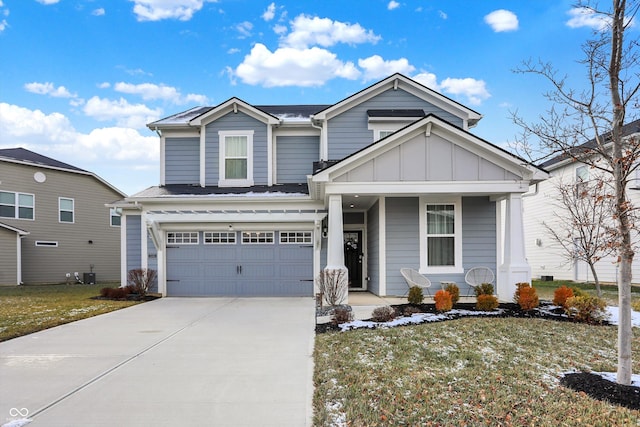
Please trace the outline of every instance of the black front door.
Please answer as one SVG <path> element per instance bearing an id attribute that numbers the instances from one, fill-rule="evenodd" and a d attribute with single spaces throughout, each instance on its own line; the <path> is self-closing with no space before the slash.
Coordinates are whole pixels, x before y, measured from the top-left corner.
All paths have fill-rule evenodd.
<path id="1" fill-rule="evenodd" d="M 348 271 L 349 279 L 349 288 L 363 289 L 362 274 L 362 261 L 363 257 L 362 236 L 362 231 L 343 231 L 344 253 L 344 257 L 345 265 Z"/>

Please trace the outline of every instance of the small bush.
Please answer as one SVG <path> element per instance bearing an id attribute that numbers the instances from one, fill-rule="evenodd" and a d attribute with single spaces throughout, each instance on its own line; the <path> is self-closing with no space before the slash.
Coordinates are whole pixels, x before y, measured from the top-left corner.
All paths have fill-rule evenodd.
<path id="1" fill-rule="evenodd" d="M 635 311 L 640 312 L 640 299 L 638 299 L 632 302 L 632 309 Z"/>
<path id="2" fill-rule="evenodd" d="M 352 311 L 347 308 L 343 307 L 338 307 L 333 310 L 332 321 L 335 324 L 340 324 L 349 322 L 353 320 L 353 315 Z"/>
<path id="3" fill-rule="evenodd" d="M 142 297 L 145 296 L 149 289 L 152 285 L 157 276 L 156 270 L 150 269 L 141 268 L 139 269 L 133 269 L 128 271 L 128 285 L 135 289 L 135 293 Z"/>
<path id="4" fill-rule="evenodd" d="M 459 301 L 460 293 L 459 287 L 456 284 L 452 283 L 448 283 L 444 288 L 445 291 L 449 292 L 450 296 L 451 294 L 452 304 L 454 305 Z"/>
<path id="5" fill-rule="evenodd" d="M 403 313 L 404 316 L 409 317 L 413 315 L 414 314 L 421 313 L 421 311 L 419 308 L 411 306 L 409 306 L 404 308 Z"/>
<path id="6" fill-rule="evenodd" d="M 105 298 L 109 298 L 110 293 L 112 288 L 108 287 L 105 287 L 100 290 L 100 296 Z"/>
<path id="7" fill-rule="evenodd" d="M 126 290 L 127 294 L 136 294 L 137 292 L 136 288 L 135 287 L 131 285 L 128 285 L 123 288 Z"/>
<path id="8" fill-rule="evenodd" d="M 572 287 L 571 289 L 573 292 L 573 296 L 577 297 L 580 296 L 589 296 L 590 294 L 586 291 L 585 291 L 580 288 L 576 287 Z"/>
<path id="9" fill-rule="evenodd" d="M 533 309 L 539 306 L 539 297 L 538 299 L 536 288 L 525 282 L 515 284 L 517 288 L 514 295 L 514 301 L 519 305 L 522 310 L 528 311 Z"/>
<path id="10" fill-rule="evenodd" d="M 589 295 L 582 296 L 575 296 L 567 299 L 566 304 L 567 305 L 566 312 L 568 316 L 579 322 L 590 323 L 600 323 L 607 319 L 608 315 L 606 308 L 606 302 L 601 298 Z"/>
<path id="11" fill-rule="evenodd" d="M 420 304 L 423 302 L 424 298 L 423 292 L 421 287 L 417 286 L 412 286 L 409 291 L 408 298 L 408 302 L 411 304 Z"/>
<path id="12" fill-rule="evenodd" d="M 106 298 L 117 300 L 126 299 L 128 294 L 126 288 L 120 288 L 122 287 L 114 288 L 110 288 L 109 287 L 101 289 L 101 296 L 105 297 Z"/>
<path id="13" fill-rule="evenodd" d="M 477 296 L 476 309 L 483 311 L 492 311 L 496 309 L 499 305 L 497 297 L 493 295 L 487 294 L 481 294 Z"/>
<path id="14" fill-rule="evenodd" d="M 394 309 L 390 306 L 377 307 L 377 308 L 373 310 L 371 318 L 374 322 L 387 322 L 392 320 L 396 317 L 396 313 Z"/>
<path id="15" fill-rule="evenodd" d="M 561 307 L 566 310 L 567 307 L 566 304 L 567 299 L 573 297 L 574 293 L 572 289 L 564 285 L 554 290 L 553 304 Z"/>
<path id="16" fill-rule="evenodd" d="M 440 290 L 435 293 L 434 297 L 435 303 L 435 307 L 437 311 L 442 312 L 450 311 L 453 305 L 452 300 L 452 296 L 448 291 L 444 290 Z"/>
<path id="17" fill-rule="evenodd" d="M 492 284 L 488 283 L 482 283 L 482 284 L 475 287 L 474 290 L 476 297 L 480 296 L 481 295 L 493 295 L 494 291 L 494 288 Z"/>

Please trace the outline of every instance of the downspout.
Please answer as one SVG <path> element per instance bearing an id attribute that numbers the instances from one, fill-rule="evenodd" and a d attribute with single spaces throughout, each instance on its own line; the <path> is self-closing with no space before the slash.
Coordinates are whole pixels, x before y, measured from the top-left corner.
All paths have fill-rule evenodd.
<path id="1" fill-rule="evenodd" d="M 311 121 L 311 125 L 312 127 L 317 129 L 321 131 L 320 138 L 320 161 L 324 161 L 328 160 L 328 145 L 325 140 L 325 133 L 324 126 L 321 126 L 314 124 L 314 120 L 312 116 Z"/>

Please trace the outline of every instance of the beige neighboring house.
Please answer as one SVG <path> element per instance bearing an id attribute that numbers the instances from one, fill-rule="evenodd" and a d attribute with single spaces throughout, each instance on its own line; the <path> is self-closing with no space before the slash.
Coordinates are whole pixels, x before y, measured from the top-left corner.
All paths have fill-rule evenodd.
<path id="1" fill-rule="evenodd" d="M 566 184 L 574 184 L 592 179 L 597 175 L 597 171 L 584 163 L 577 162 L 567 156 L 559 155 L 539 165 L 551 174 L 549 179 L 535 184 L 529 193 L 523 196 L 523 214 L 526 252 L 533 278 L 545 278 L 559 280 L 593 281 L 593 275 L 587 263 L 576 259 L 568 259 L 566 253 L 545 228 L 544 222 L 553 226 L 557 214 L 563 215 L 563 208 L 559 206 L 557 186 L 559 182 Z M 595 264 L 598 277 L 601 282 L 616 282 L 618 277 L 618 265 L 616 257 L 612 255 L 603 258 Z M 630 182 L 627 193 L 634 206 L 640 208 L 640 170 L 636 170 L 636 175 Z M 623 128 L 623 135 L 628 138 L 633 136 L 637 137 L 640 132 L 640 119 L 626 124 Z M 640 283 L 640 263 L 636 254 L 632 269 L 633 283 Z M 580 149 L 587 149 L 594 144 L 593 139 L 580 146 Z M 632 233 L 633 242 L 638 243 L 638 233 Z"/>
<path id="2" fill-rule="evenodd" d="M 22 148 L 0 149 L 0 285 L 56 283 L 66 282 L 68 272 L 73 283 L 77 272 L 81 280 L 115 281 L 120 279 L 120 217 L 116 209 L 104 206 L 126 195 L 93 173 Z"/>

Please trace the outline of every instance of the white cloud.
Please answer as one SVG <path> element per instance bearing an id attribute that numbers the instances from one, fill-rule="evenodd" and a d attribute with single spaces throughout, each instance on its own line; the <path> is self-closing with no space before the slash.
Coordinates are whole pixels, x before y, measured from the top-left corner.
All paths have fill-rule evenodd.
<path id="1" fill-rule="evenodd" d="M 274 18 L 275 14 L 275 10 L 276 6 L 275 3 L 271 3 L 267 8 L 267 9 L 262 15 L 262 19 L 267 22 L 272 20 Z"/>
<path id="2" fill-rule="evenodd" d="M 316 47 L 305 49 L 297 49 L 289 47 L 280 48 L 272 52 L 263 44 L 257 43 L 243 61 L 235 70 L 231 70 L 232 77 L 239 77 L 245 84 L 256 85 L 262 85 L 266 87 L 295 86 L 309 87 L 314 86 L 320 86 L 332 78 L 339 77 L 353 80 L 359 77 L 360 73 L 353 63 L 338 60 L 335 53 Z"/>
<path id="3" fill-rule="evenodd" d="M 286 26 L 280 24 L 276 24 L 273 28 L 274 33 L 281 35 L 285 34 L 287 31 L 288 30 Z"/>
<path id="4" fill-rule="evenodd" d="M 4 20 L 0 21 L 0 32 L 4 31 L 8 26 L 8 23 L 6 19 L 2 19 Z"/>
<path id="5" fill-rule="evenodd" d="M 485 16 L 484 21 L 489 25 L 490 25 L 495 32 L 499 32 L 514 31 L 518 29 L 519 22 L 517 16 L 512 12 L 504 9 L 500 9 L 492 12 Z"/>
<path id="6" fill-rule="evenodd" d="M 92 15 L 97 16 L 104 16 L 105 14 L 106 13 L 104 8 L 99 8 L 92 11 Z"/>
<path id="7" fill-rule="evenodd" d="M 292 31 L 281 41 L 281 45 L 284 46 L 302 49 L 310 46 L 317 45 L 324 47 L 332 46 L 338 43 L 354 44 L 369 43 L 376 43 L 382 38 L 374 34 L 372 30 L 367 30 L 359 24 L 353 24 L 334 21 L 328 18 L 311 17 L 304 15 L 299 15 L 291 23 Z"/>
<path id="8" fill-rule="evenodd" d="M 440 84 L 441 91 L 451 94 L 465 96 L 471 105 L 478 105 L 491 96 L 486 87 L 486 83 L 482 80 L 478 80 L 471 78 L 465 78 L 461 79 L 455 78 L 445 78 Z"/>
<path id="9" fill-rule="evenodd" d="M 159 85 L 150 83 L 137 84 L 133 84 L 122 82 L 114 83 L 114 90 L 118 92 L 137 95 L 141 96 L 143 100 L 164 100 L 169 101 L 175 104 L 185 104 L 191 102 L 195 102 L 201 104 L 205 104 L 208 102 L 207 97 L 203 95 L 193 94 L 182 95 L 176 88 L 162 84 Z"/>
<path id="10" fill-rule="evenodd" d="M 146 124 L 159 119 L 162 113 L 162 109 L 151 109 L 143 104 L 131 104 L 123 98 L 116 100 L 105 99 L 94 96 L 88 100 L 83 109 L 84 113 L 88 116 L 100 121 L 115 121 L 118 126 L 134 128 L 144 128 Z"/>
<path id="11" fill-rule="evenodd" d="M 414 71 L 415 67 L 410 64 L 406 58 L 402 58 L 397 60 L 384 60 L 380 55 L 374 55 L 365 59 L 361 59 L 357 62 L 360 68 L 364 69 L 364 79 L 365 81 L 383 78 L 388 76 L 397 72 L 399 73 L 408 74 Z"/>
<path id="12" fill-rule="evenodd" d="M 200 10 L 205 2 L 214 2 L 218 0 L 128 0 L 134 3 L 133 13 L 137 16 L 137 21 L 158 21 L 166 19 L 177 19 L 183 21 L 187 21 L 192 18 L 194 13 Z"/>
<path id="13" fill-rule="evenodd" d="M 608 28 L 612 19 L 605 15 L 596 13 L 594 10 L 586 7 L 576 7 L 567 12 L 570 18 L 566 23 L 567 26 L 571 28 L 579 28 L 584 27 L 591 28 L 595 30 L 602 31 Z"/>
<path id="14" fill-rule="evenodd" d="M 245 21 L 235 26 L 236 30 L 240 33 L 242 39 L 243 38 L 250 37 L 251 35 L 251 30 L 253 29 L 253 25 L 250 21 Z"/>
<path id="15" fill-rule="evenodd" d="M 437 82 L 437 78 L 435 74 L 423 72 L 412 77 L 412 79 L 431 89 L 438 91 L 440 90 L 439 86 Z"/>
<path id="16" fill-rule="evenodd" d="M 389 10 L 393 10 L 399 7 L 400 5 L 400 3 L 394 0 L 390 0 L 387 6 L 388 11 Z"/>
<path id="17" fill-rule="evenodd" d="M 439 9 L 438 13 L 441 19 L 445 20 L 448 19 L 448 16 L 444 11 L 440 10 Z"/>
<path id="18" fill-rule="evenodd" d="M 48 95 L 53 97 L 64 98 L 74 98 L 77 96 L 70 93 L 64 86 L 60 86 L 56 88 L 53 83 L 48 82 L 44 83 L 32 82 L 24 85 L 25 90 L 32 93 L 43 95 Z"/>
<path id="19" fill-rule="evenodd" d="M 45 5 L 49 5 L 56 4 L 61 0 L 36 0 L 37 2 L 42 4 Z"/>

